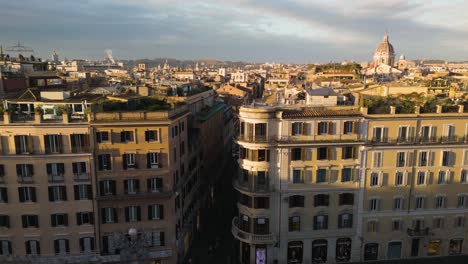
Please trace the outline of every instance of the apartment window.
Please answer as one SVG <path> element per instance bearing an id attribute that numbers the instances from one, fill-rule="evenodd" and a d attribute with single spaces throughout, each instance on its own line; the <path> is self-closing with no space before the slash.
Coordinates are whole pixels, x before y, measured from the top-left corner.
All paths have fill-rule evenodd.
<path id="1" fill-rule="evenodd" d="M 46 135 L 44 136 L 45 148 L 45 152 L 48 154 L 60 153 L 61 151 L 62 143 L 61 139 L 61 135 L 60 135 L 54 134 L 56 135 Z"/>
<path id="2" fill-rule="evenodd" d="M 49 201 L 53 202 L 64 201 L 68 200 L 67 199 L 66 186 L 50 186 L 48 187 Z"/>
<path id="3" fill-rule="evenodd" d="M 86 164 L 86 162 L 73 162 L 72 165 L 72 170 L 74 175 L 77 176 L 81 176 L 86 175 L 87 171 Z"/>
<path id="4" fill-rule="evenodd" d="M 99 182 L 100 192 L 100 193 L 102 196 L 111 195 L 115 195 L 116 193 L 116 184 L 115 180 L 105 180 Z"/>
<path id="5" fill-rule="evenodd" d="M 134 132 L 132 131 L 121 131 L 120 134 L 120 139 L 122 143 L 133 142 L 134 140 Z"/>
<path id="6" fill-rule="evenodd" d="M 135 160 L 135 156 L 137 156 L 133 153 L 125 153 L 127 154 L 123 154 L 122 159 L 123 157 L 122 165 L 123 163 L 123 168 L 124 170 L 129 169 L 133 169 L 137 168 L 136 162 Z"/>
<path id="7" fill-rule="evenodd" d="M 125 216 L 126 222 L 132 222 L 141 221 L 141 211 L 139 206 L 130 206 L 125 208 Z"/>
<path id="8" fill-rule="evenodd" d="M 442 166 L 449 166 L 449 167 L 454 165 L 455 154 L 453 152 L 449 151 L 443 151 L 442 154 Z"/>
<path id="9" fill-rule="evenodd" d="M 428 142 L 433 139 L 434 136 L 435 138 L 435 127 L 433 128 L 430 126 L 429 126 L 426 125 L 421 127 L 421 141 L 424 142 Z"/>
<path id="10" fill-rule="evenodd" d="M 239 203 L 247 207 L 251 208 L 252 206 L 252 197 L 241 193 L 239 193 Z"/>
<path id="11" fill-rule="evenodd" d="M 300 216 L 291 216 L 293 217 L 289 217 L 289 231 L 292 232 L 296 231 L 300 231 L 300 226 L 301 222 L 300 220 Z"/>
<path id="12" fill-rule="evenodd" d="M 37 215 L 23 215 L 21 216 L 22 222 L 22 227 L 25 228 L 32 227 L 39 228 L 39 216 Z"/>
<path id="13" fill-rule="evenodd" d="M 152 246 L 165 246 L 165 233 L 160 231 L 153 231 L 152 234 Z"/>
<path id="14" fill-rule="evenodd" d="M 36 191 L 35 187 L 19 187 L 18 189 L 19 195 L 19 199 L 21 203 L 28 202 L 36 202 Z"/>
<path id="15" fill-rule="evenodd" d="M 98 143 L 104 143 L 109 142 L 109 132 L 107 131 L 103 131 L 99 132 L 96 132 L 96 139 Z"/>
<path id="16" fill-rule="evenodd" d="M 467 178 L 468 172 L 468 171 L 463 169 L 462 171 L 461 169 L 460 183 L 467 183 L 468 181 L 468 176 Z"/>
<path id="17" fill-rule="evenodd" d="M 404 184 L 404 173 L 402 172 L 396 172 L 395 177 L 395 186 L 403 186 Z"/>
<path id="18" fill-rule="evenodd" d="M 0 215 L 0 227 L 7 228 L 11 227 L 10 226 L 10 217 L 7 215 Z"/>
<path id="19" fill-rule="evenodd" d="M 322 206 L 328 206 L 329 204 L 329 195 L 327 194 L 318 194 L 314 196 L 314 205 L 315 207 Z"/>
<path id="20" fill-rule="evenodd" d="M 417 175 L 417 185 L 425 185 L 426 183 L 427 178 L 426 175 L 427 177 L 427 172 L 425 171 L 419 171 Z"/>
<path id="21" fill-rule="evenodd" d="M 266 187 L 267 183 L 267 172 L 265 171 L 258 171 L 256 177 L 256 182 L 257 188 L 262 188 Z M 301 175 L 299 179 L 297 179 L 297 175 L 295 179 L 300 181 L 294 183 L 303 183 L 304 181 L 303 177 L 303 173 L 301 170 Z"/>
<path id="22" fill-rule="evenodd" d="M 149 205 L 148 208 L 148 220 L 159 220 L 164 219 L 164 209 L 163 205 L 157 204 L 153 204 L 155 205 Z"/>
<path id="23" fill-rule="evenodd" d="M 406 163 L 406 152 L 398 152 L 397 155 L 397 160 L 396 167 L 405 167 Z"/>
<path id="24" fill-rule="evenodd" d="M 291 150 L 291 160 L 293 161 L 302 160 L 302 149 L 300 148 L 294 148 L 292 149 Z"/>
<path id="25" fill-rule="evenodd" d="M 446 184 L 447 182 L 447 172 L 442 170 L 440 170 L 438 176 L 438 184 Z"/>
<path id="26" fill-rule="evenodd" d="M 254 228 L 253 230 L 254 234 L 268 234 L 269 232 L 269 219 L 267 218 L 258 218 L 254 220 Z"/>
<path id="27" fill-rule="evenodd" d="M 443 137 L 444 141 L 452 141 L 454 139 L 455 135 L 455 126 L 453 125 L 446 124 L 443 128 Z"/>
<path id="28" fill-rule="evenodd" d="M 100 171 L 107 170 L 111 170 L 111 155 L 109 154 L 102 154 L 98 155 L 98 170 Z"/>
<path id="29" fill-rule="evenodd" d="M 391 230 L 394 231 L 401 231 L 402 229 L 403 224 L 401 220 L 397 219 L 398 220 L 392 220 L 392 225 Z"/>
<path id="30" fill-rule="evenodd" d="M 393 210 L 402 210 L 403 208 L 403 203 L 404 199 L 401 197 L 397 197 L 393 199 Z"/>
<path id="31" fill-rule="evenodd" d="M 258 123 L 254 125 L 255 131 L 255 137 L 258 138 L 265 138 L 267 133 L 266 132 L 267 128 L 267 124 L 265 123 Z"/>
<path id="32" fill-rule="evenodd" d="M 356 148 L 352 146 L 347 146 L 342 148 L 342 159 L 355 159 L 356 157 Z"/>
<path id="33" fill-rule="evenodd" d="M 368 224 L 367 226 L 368 232 L 378 232 L 378 221 L 374 220 L 370 220 L 369 222 L 368 220 Z"/>
<path id="34" fill-rule="evenodd" d="M 352 168 L 343 168 L 341 174 L 341 182 L 348 182 L 352 180 Z"/>
<path id="35" fill-rule="evenodd" d="M 304 200 L 305 200 L 304 196 L 300 195 L 293 195 L 289 197 L 289 206 L 290 208 L 297 207 L 304 207 Z"/>
<path id="36" fill-rule="evenodd" d="M 115 248 L 114 236 L 113 234 L 107 234 L 102 236 L 102 250 L 104 255 L 108 255 L 108 254 L 112 255 L 118 253 Z"/>
<path id="37" fill-rule="evenodd" d="M 460 228 L 464 227 L 465 225 L 465 220 L 464 216 L 458 216 L 456 217 L 455 217 L 454 221 L 455 221 L 454 223 L 455 227 Z"/>
<path id="38" fill-rule="evenodd" d="M 8 192 L 6 187 L 0 187 L 0 203 L 8 203 Z M 20 198 L 21 200 L 21 197 Z"/>
<path id="39" fill-rule="evenodd" d="M 446 201 L 446 197 L 444 196 L 437 196 L 435 200 L 436 208 L 445 208 Z"/>
<path id="40" fill-rule="evenodd" d="M 327 160 L 328 158 L 328 148 L 326 147 L 319 147 L 321 148 L 317 148 L 317 160 Z"/>
<path id="41" fill-rule="evenodd" d="M 69 240 L 67 239 L 56 239 L 55 241 L 54 239 L 54 244 L 55 254 L 58 255 L 65 255 L 69 254 L 70 251 L 69 246 Z"/>
<path id="42" fill-rule="evenodd" d="M 159 163 L 158 154 L 159 153 L 153 152 L 149 152 L 151 153 L 147 153 L 147 168 L 161 168 L 161 164 Z"/>
<path id="43" fill-rule="evenodd" d="M 5 256 L 12 255 L 12 246 L 11 241 L 5 240 L 0 240 L 0 255 Z"/>
<path id="44" fill-rule="evenodd" d="M 101 215 L 102 219 L 101 219 L 103 224 L 110 223 L 117 223 L 118 221 L 117 214 L 117 210 L 116 208 L 112 208 L 106 207 L 108 208 L 101 208 Z"/>
<path id="45" fill-rule="evenodd" d="M 328 252 L 327 245 L 327 240 L 325 239 L 316 239 L 318 240 L 313 240 L 312 245 L 312 250 L 313 262 L 311 263 L 326 263 L 327 261 L 327 256 Z M 295 263 L 302 263 L 302 256 L 301 254 L 301 260 L 298 262 Z M 302 249 L 302 242 L 299 242 L 301 246 L 301 251 Z M 295 242 L 291 242 L 289 243 L 293 243 Z"/>
<path id="46" fill-rule="evenodd" d="M 379 206 L 380 208 L 380 199 L 378 198 L 373 198 L 369 200 L 369 211 L 376 211 L 380 209 Z"/>
<path id="47" fill-rule="evenodd" d="M 46 166 L 47 174 L 50 176 L 63 176 L 65 172 L 65 168 L 64 163 L 47 163 Z"/>
<path id="48" fill-rule="evenodd" d="M 370 176 L 370 186 L 372 187 L 379 186 L 379 173 L 377 172 L 372 172 Z"/>
<path id="49" fill-rule="evenodd" d="M 326 215 L 316 215 L 318 216 L 314 216 L 314 230 L 319 230 L 328 229 L 328 216 Z"/>
<path id="50" fill-rule="evenodd" d="M 37 240 L 29 240 L 25 242 L 26 254 L 29 255 L 33 256 L 37 256 L 41 254 L 40 251 L 40 242 Z"/>
<path id="51" fill-rule="evenodd" d="M 364 260 L 377 260 L 378 258 L 378 252 L 379 244 L 377 243 L 366 243 L 364 249 Z"/>
<path id="52" fill-rule="evenodd" d="M 80 252 L 85 253 L 83 254 L 88 254 L 92 253 L 95 249 L 95 246 L 94 237 L 81 237 L 79 241 L 80 247 Z"/>
<path id="53" fill-rule="evenodd" d="M 319 122 L 318 125 L 318 133 L 316 134 L 321 135 L 323 135 L 328 134 L 329 127 L 328 129 L 329 123 L 327 122 Z"/>
<path id="54" fill-rule="evenodd" d="M 296 122 L 292 123 L 292 136 L 301 135 L 303 134 L 303 130 L 302 132 L 303 127 L 303 123 L 301 122 Z"/>
<path id="55" fill-rule="evenodd" d="M 54 227 L 63 227 L 68 226 L 68 214 L 60 213 L 58 214 L 52 214 L 51 217 L 51 226 Z"/>
<path id="56" fill-rule="evenodd" d="M 341 206 L 342 205 L 353 205 L 354 203 L 354 194 L 352 193 L 343 193 L 339 194 L 339 203 L 337 203 Z"/>
<path id="57" fill-rule="evenodd" d="M 159 136 L 158 131 L 154 130 L 149 130 L 145 131 L 145 141 L 150 142 L 159 141 Z"/>
<path id="58" fill-rule="evenodd" d="M 86 134 L 71 134 L 70 137 L 71 148 L 73 153 L 77 153 L 84 152 L 88 151 L 89 141 L 89 136 Z"/>
<path id="59" fill-rule="evenodd" d="M 373 141 L 376 142 L 386 142 L 387 140 L 388 128 L 380 127 L 374 127 L 373 132 Z"/>
<path id="60" fill-rule="evenodd" d="M 457 203 L 457 207 L 462 208 L 464 208 L 466 205 L 466 197 L 468 197 L 464 194 L 460 194 L 462 195 L 458 195 Z"/>
<path id="61" fill-rule="evenodd" d="M 430 162 L 429 162 L 432 158 L 432 152 L 426 151 L 421 151 L 423 152 L 419 152 L 419 166 L 421 167 L 425 167 L 430 165 Z"/>
<path id="62" fill-rule="evenodd" d="M 269 207 L 269 198 L 267 197 L 254 197 L 254 208 L 257 209 L 268 209 Z"/>
<path id="63" fill-rule="evenodd" d="M 383 159 L 383 153 L 381 152 L 374 152 L 373 155 L 373 166 L 374 168 L 378 168 L 382 167 Z"/>
<path id="64" fill-rule="evenodd" d="M 398 141 L 401 142 L 407 142 L 409 138 L 408 134 L 409 130 L 409 127 L 407 126 L 400 126 L 399 128 L 398 137 Z"/>
<path id="65" fill-rule="evenodd" d="M 357 122 L 349 121 L 345 121 L 344 124 L 344 134 L 350 134 L 357 133 Z"/>
<path id="66" fill-rule="evenodd" d="M 94 216 L 93 212 L 79 212 L 77 213 L 76 214 L 76 223 L 78 226 L 83 225 L 93 225 L 94 223 Z"/>
<path id="67" fill-rule="evenodd" d="M 80 184 L 78 185 L 74 185 L 74 194 L 75 200 L 88 200 L 92 199 L 93 196 L 92 185 L 88 184 Z"/>
<path id="68" fill-rule="evenodd" d="M 151 192 L 161 192 L 163 189 L 163 179 L 161 178 L 151 178 L 147 180 L 148 191 Z"/>
<path id="69" fill-rule="evenodd" d="M 461 239 L 451 239 L 449 243 L 449 255 L 457 255 L 462 253 L 462 251 L 463 239 L 459 238 Z"/>
<path id="70" fill-rule="evenodd" d="M 124 188 L 125 194 L 135 194 L 139 192 L 139 180 L 137 179 L 132 179 L 128 180 L 124 180 Z"/>
<path id="71" fill-rule="evenodd" d="M 25 135 L 16 135 L 15 137 L 14 135 L 16 155 L 17 154 L 31 154 L 32 146 L 32 137 Z"/>
<path id="72" fill-rule="evenodd" d="M 5 175 L 5 166 L 2 164 L 0 164 L 0 181 Z"/>
<path id="73" fill-rule="evenodd" d="M 437 217 L 433 219 L 433 228 L 436 229 L 442 229 L 444 226 L 444 219 L 441 217 Z"/>
<path id="74" fill-rule="evenodd" d="M 428 245 L 427 252 L 428 256 L 435 256 L 440 255 L 440 248 L 441 240 L 430 240 Z"/>
<path id="75" fill-rule="evenodd" d="M 20 178 L 29 178 L 33 176 L 34 174 L 34 168 L 32 164 L 17 164 L 16 167 L 17 176 Z"/>
<path id="76" fill-rule="evenodd" d="M 424 203 L 425 201 L 425 197 L 416 197 L 416 201 L 415 205 L 416 209 L 423 209 L 425 205 Z"/>
<path id="77" fill-rule="evenodd" d="M 352 228 L 353 222 L 353 215 L 348 213 L 343 213 L 338 216 L 338 228 Z"/>
<path id="78" fill-rule="evenodd" d="M 299 169 L 294 169 L 293 172 L 293 183 L 295 184 L 299 184 L 304 183 L 303 171 Z"/>
<path id="79" fill-rule="evenodd" d="M 318 168 L 317 173 L 316 183 L 322 183 L 327 182 L 327 170 L 325 169 L 319 169 Z"/>

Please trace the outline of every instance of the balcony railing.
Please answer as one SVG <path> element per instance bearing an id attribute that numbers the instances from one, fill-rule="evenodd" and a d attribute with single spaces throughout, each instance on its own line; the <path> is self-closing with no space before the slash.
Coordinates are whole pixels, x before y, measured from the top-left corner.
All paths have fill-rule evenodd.
<path id="1" fill-rule="evenodd" d="M 255 234 L 244 231 L 239 228 L 238 217 L 234 217 L 232 221 L 232 226 L 231 231 L 234 237 L 239 240 L 247 243 L 260 244 L 272 244 L 276 242 L 276 238 L 274 234 L 271 233 L 267 234 Z"/>
<path id="2" fill-rule="evenodd" d="M 155 192 L 147 191 L 140 191 L 142 192 L 132 193 L 118 193 L 114 195 L 100 195 L 98 196 L 98 200 L 126 200 L 130 198 L 133 199 L 141 199 L 162 198 L 168 198 L 172 196 L 174 192 L 168 191 Z"/>
<path id="3" fill-rule="evenodd" d="M 287 135 L 262 136 L 244 135 L 236 135 L 235 139 L 238 141 L 250 142 L 255 143 L 292 143 L 305 142 L 309 143 L 320 142 L 320 143 L 327 142 L 359 142 L 364 140 L 359 134 L 341 135 L 343 134 L 330 135 L 314 135 L 310 136 L 302 135 L 293 136 Z"/>
<path id="4" fill-rule="evenodd" d="M 34 181 L 33 182 L 33 177 L 31 176 L 18 176 L 17 179 L 18 183 L 33 183 Z"/>
<path id="5" fill-rule="evenodd" d="M 407 230 L 407 234 L 412 237 L 417 237 L 428 236 L 430 234 L 429 230 L 430 232 L 429 228 L 425 227 L 427 228 L 408 228 Z"/>
<path id="6" fill-rule="evenodd" d="M 90 152 L 90 147 L 88 146 L 71 146 L 71 149 L 72 153 L 85 153 Z"/>
<path id="7" fill-rule="evenodd" d="M 22 114 L 12 113 L 11 116 L 11 121 L 14 122 L 27 122 L 34 121 L 35 119 L 35 115 L 33 114 Z"/>
<path id="8" fill-rule="evenodd" d="M 395 144 L 399 145 L 410 144 L 451 144 L 464 143 L 468 143 L 468 137 L 464 136 L 444 136 L 440 137 L 421 137 L 417 138 L 415 137 L 393 138 L 373 138 L 367 141 L 368 144 Z"/>
<path id="9" fill-rule="evenodd" d="M 86 173 L 75 173 L 74 176 L 74 181 L 89 181 L 90 179 L 90 174 L 85 172 Z"/>
<path id="10" fill-rule="evenodd" d="M 64 176 L 62 175 L 48 175 L 48 179 L 49 183 L 57 183 L 64 182 Z"/>
<path id="11" fill-rule="evenodd" d="M 266 193 L 273 192 L 274 190 L 273 186 L 269 186 L 268 184 L 260 184 L 253 182 L 243 182 L 237 179 L 233 181 L 233 184 L 234 188 L 240 191 L 251 192 Z"/>

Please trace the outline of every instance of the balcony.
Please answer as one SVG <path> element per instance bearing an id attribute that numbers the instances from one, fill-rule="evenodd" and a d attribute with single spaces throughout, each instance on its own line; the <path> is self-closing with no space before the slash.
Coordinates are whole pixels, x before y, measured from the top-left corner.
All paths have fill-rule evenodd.
<path id="1" fill-rule="evenodd" d="M 233 183 L 233 187 L 240 192 L 255 193 L 267 194 L 271 192 L 274 192 L 274 187 L 266 184 L 256 184 L 253 182 L 243 182 L 239 180 L 234 180 Z"/>
<path id="2" fill-rule="evenodd" d="M 232 221 L 232 226 L 231 231 L 234 237 L 239 240 L 247 243 L 256 244 L 272 244 L 276 243 L 276 239 L 275 235 L 271 233 L 267 234 L 255 234 L 244 231 L 239 228 L 238 221 L 238 217 L 234 217 Z"/>
<path id="3" fill-rule="evenodd" d="M 277 136 L 273 136 L 257 135 L 236 135 L 235 140 L 244 142 L 255 143 L 276 143 L 277 139 Z"/>
<path id="4" fill-rule="evenodd" d="M 364 139 L 360 135 L 356 134 L 346 134 L 344 135 L 340 134 L 330 135 L 325 135 L 296 135 L 298 136 L 285 135 L 277 136 L 279 135 L 269 136 L 238 135 L 234 138 L 237 141 L 252 143 L 271 143 L 269 144 L 278 143 L 284 144 L 293 143 L 295 144 L 300 143 L 307 143 L 342 142 L 350 143 L 357 142 L 362 142 Z"/>
<path id="5" fill-rule="evenodd" d="M 86 153 L 91 152 L 91 150 L 89 146 L 73 146 L 72 144 L 71 148 L 71 152 L 74 153 Z"/>
<path id="6" fill-rule="evenodd" d="M 163 191 L 159 192 L 148 192 L 126 193 L 119 193 L 115 195 L 99 195 L 96 199 L 103 201 L 114 201 L 118 200 L 120 201 L 127 200 L 131 198 L 133 200 L 142 199 L 140 200 L 149 199 L 156 199 L 160 198 L 161 199 L 170 198 L 173 194 L 173 192 L 167 191 Z"/>
<path id="7" fill-rule="evenodd" d="M 64 176 L 62 175 L 48 175 L 48 182 L 51 183 L 59 183 L 64 182 Z"/>
<path id="8" fill-rule="evenodd" d="M 407 145 L 416 144 L 455 144 L 466 143 L 468 142 L 468 138 L 463 136 L 444 136 L 440 137 L 417 137 L 419 138 L 414 137 L 394 138 L 373 138 L 367 142 L 368 144 L 379 145 L 404 145 L 409 144 Z"/>
<path id="9" fill-rule="evenodd" d="M 83 173 L 75 173 L 74 176 L 74 181 L 80 182 L 81 181 L 90 181 L 90 174 L 85 172 Z"/>
<path id="10" fill-rule="evenodd" d="M 17 179 L 18 183 L 33 183 L 34 181 L 33 182 L 33 177 L 31 176 L 18 176 Z"/>
<path id="11" fill-rule="evenodd" d="M 429 228 L 425 227 L 427 228 L 408 228 L 407 231 L 408 236 L 413 237 L 419 237 L 428 236 L 430 234 L 429 230 L 430 232 Z"/>

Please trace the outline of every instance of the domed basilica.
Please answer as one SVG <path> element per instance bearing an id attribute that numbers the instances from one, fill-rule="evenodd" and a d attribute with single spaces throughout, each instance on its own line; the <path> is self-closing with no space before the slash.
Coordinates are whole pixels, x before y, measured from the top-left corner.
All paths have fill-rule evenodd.
<path id="1" fill-rule="evenodd" d="M 393 45 L 389 41 L 389 37 L 387 33 L 385 33 L 382 42 L 378 44 L 373 57 L 373 60 L 366 72 L 367 75 L 382 74 L 399 74 L 402 72 L 395 67 L 395 54 Z"/>

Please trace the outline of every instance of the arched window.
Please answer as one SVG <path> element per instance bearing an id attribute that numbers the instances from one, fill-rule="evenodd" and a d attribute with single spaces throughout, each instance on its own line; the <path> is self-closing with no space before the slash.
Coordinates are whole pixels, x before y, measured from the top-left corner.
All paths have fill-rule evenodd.
<path id="1" fill-rule="evenodd" d="M 351 252 L 351 239 L 349 238 L 338 238 L 336 244 L 336 261 L 339 262 L 349 261 L 350 260 Z"/>
<path id="2" fill-rule="evenodd" d="M 292 241 L 288 243 L 288 264 L 301 263 L 302 263 L 303 259 L 303 242 L 301 241 Z"/>
<path id="3" fill-rule="evenodd" d="M 319 239 L 321 240 L 314 240 L 312 243 L 312 263 L 323 263 L 327 261 L 327 240 L 323 239 Z"/>
<path id="4" fill-rule="evenodd" d="M 378 258 L 378 247 L 379 247 L 378 243 L 367 243 L 364 248 L 364 260 L 377 260 Z"/>

